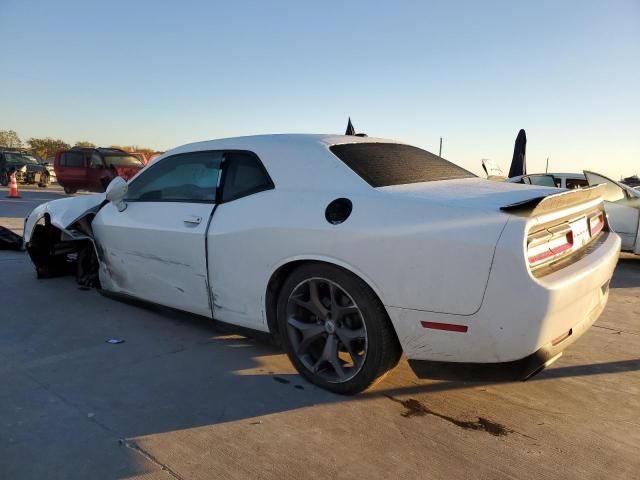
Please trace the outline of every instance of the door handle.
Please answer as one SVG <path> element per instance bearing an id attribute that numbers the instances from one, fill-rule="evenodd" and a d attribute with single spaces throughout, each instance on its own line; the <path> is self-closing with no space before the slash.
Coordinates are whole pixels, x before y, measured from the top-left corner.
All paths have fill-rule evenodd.
<path id="1" fill-rule="evenodd" d="M 189 215 L 185 217 L 183 221 L 186 223 L 196 225 L 201 223 L 202 219 L 202 217 L 193 215 Z"/>

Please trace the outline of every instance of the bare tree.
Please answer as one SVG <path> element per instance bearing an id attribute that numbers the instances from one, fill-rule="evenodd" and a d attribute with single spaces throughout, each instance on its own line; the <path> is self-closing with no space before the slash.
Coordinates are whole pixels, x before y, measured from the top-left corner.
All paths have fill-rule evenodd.
<path id="1" fill-rule="evenodd" d="M 42 159 L 46 159 L 55 155 L 56 151 L 60 149 L 66 149 L 70 148 L 70 145 L 60 139 L 53 139 L 49 137 L 44 138 L 28 138 L 28 146 Z"/>
<path id="2" fill-rule="evenodd" d="M 22 142 L 15 130 L 2 130 L 0 133 L 0 146 L 8 148 L 18 148 L 22 147 Z"/>

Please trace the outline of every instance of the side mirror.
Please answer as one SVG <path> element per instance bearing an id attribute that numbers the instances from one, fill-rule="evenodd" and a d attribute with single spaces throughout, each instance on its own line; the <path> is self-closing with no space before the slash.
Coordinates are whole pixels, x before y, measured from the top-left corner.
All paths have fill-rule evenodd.
<path id="1" fill-rule="evenodd" d="M 125 210 L 127 206 L 126 202 L 124 200 L 128 190 L 128 184 L 123 178 L 118 176 L 111 181 L 107 187 L 106 192 L 106 199 L 115 205 L 117 209 L 121 212 Z"/>

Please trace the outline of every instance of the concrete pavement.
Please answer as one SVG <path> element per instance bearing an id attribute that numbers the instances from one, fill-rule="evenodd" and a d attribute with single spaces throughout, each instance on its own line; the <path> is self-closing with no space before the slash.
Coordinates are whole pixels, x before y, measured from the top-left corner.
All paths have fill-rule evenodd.
<path id="1" fill-rule="evenodd" d="M 528 382 L 483 385 L 416 380 L 405 361 L 372 390 L 352 398 L 338 397 L 306 383 L 277 348 L 218 329 L 211 322 L 184 314 L 124 303 L 78 287 L 72 277 L 37 280 L 27 256 L 17 251 L 0 253 L 0 478 L 38 479 L 45 478 L 180 478 L 184 479 L 235 478 L 409 478 L 564 479 L 638 478 L 640 455 L 640 257 L 623 256 L 616 271 L 607 308 L 597 324 L 550 368 Z M 0 204 L 0 223 L 21 220 L 28 206 Z M 105 341 L 111 337 L 126 340 L 114 346 Z"/>

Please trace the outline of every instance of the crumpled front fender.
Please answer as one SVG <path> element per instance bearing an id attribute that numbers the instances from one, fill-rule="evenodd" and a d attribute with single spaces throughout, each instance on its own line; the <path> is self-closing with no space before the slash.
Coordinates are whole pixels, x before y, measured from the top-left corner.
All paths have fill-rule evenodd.
<path id="1" fill-rule="evenodd" d="M 29 242 L 35 225 L 48 213 L 52 225 L 64 231 L 73 224 L 86 215 L 97 212 L 105 201 L 105 194 L 96 194 L 92 195 L 85 195 L 54 200 L 40 205 L 33 210 L 25 220 L 24 231 L 23 235 L 25 244 Z"/>

